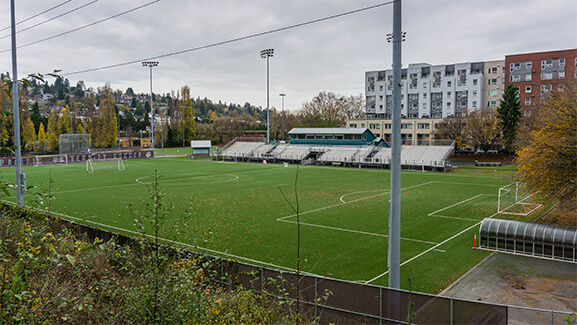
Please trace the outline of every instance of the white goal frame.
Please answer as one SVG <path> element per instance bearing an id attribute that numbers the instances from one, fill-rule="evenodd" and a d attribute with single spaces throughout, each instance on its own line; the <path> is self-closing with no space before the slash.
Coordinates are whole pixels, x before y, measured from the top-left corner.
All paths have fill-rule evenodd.
<path id="1" fill-rule="evenodd" d="M 527 200 L 536 194 L 536 193 L 529 194 L 524 197 L 519 196 L 524 194 L 519 192 L 520 186 L 521 185 L 518 181 L 507 185 L 503 187 L 499 188 L 498 195 L 498 203 L 497 212 L 501 214 L 528 216 L 529 215 L 538 209 L 542 207 L 542 204 L 524 202 Z M 533 208 L 524 213 L 506 211 L 516 205 L 532 206 Z M 511 204 L 505 207 L 501 199 L 505 195 L 511 193 L 509 192 L 514 191 L 514 202 Z"/>
<path id="2" fill-rule="evenodd" d="M 92 163 L 92 159 L 88 159 L 87 161 L 86 159 L 86 172 L 89 173 L 94 173 L 93 165 Z"/>

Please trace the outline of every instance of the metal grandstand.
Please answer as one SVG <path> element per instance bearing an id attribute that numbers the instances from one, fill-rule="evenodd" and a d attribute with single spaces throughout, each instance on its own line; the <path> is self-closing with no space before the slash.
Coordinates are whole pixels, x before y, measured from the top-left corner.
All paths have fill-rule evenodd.
<path id="1" fill-rule="evenodd" d="M 272 163 L 286 163 L 328 165 L 350 167 L 390 168 L 391 149 L 381 144 L 350 146 L 326 145 L 306 145 L 302 144 L 274 145 L 263 142 L 255 142 L 235 141 L 228 146 L 219 151 L 213 153 L 213 159 L 255 162 L 261 162 L 265 160 Z M 424 146 L 401 146 L 401 163 L 404 169 L 443 170 L 448 166 L 448 160 L 454 146 L 452 142 L 450 145 Z"/>

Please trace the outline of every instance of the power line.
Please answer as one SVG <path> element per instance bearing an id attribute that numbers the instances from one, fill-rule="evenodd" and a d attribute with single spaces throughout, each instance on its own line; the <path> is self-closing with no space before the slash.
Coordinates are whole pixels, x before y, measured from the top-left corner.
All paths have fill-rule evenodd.
<path id="1" fill-rule="evenodd" d="M 18 31 L 17 34 L 34 28 L 54 20 L 71 13 L 86 7 L 100 0 L 93 0 L 93 1 L 61 14 L 54 17 L 41 22 L 26 28 Z M 2 37 L 0 37 L 0 39 L 3 39 L 11 36 L 11 34 L 9 34 Z M 22 46 L 20 46 L 16 48 L 20 48 Z M 12 49 L 10 49 L 6 51 L 10 51 Z"/>
<path id="2" fill-rule="evenodd" d="M 392 4 L 397 0 L 392 0 L 386 2 L 358 9 L 353 10 L 338 14 L 312 20 L 305 22 L 287 26 L 245 36 L 192 48 L 173 52 L 161 55 L 140 59 L 94 68 L 88 69 L 62 74 L 63 76 L 67 76 L 102 70 L 119 67 L 142 62 L 143 61 L 150 61 L 200 50 L 219 46 L 266 35 L 288 30 L 317 23 L 365 11 Z"/>
<path id="3" fill-rule="evenodd" d="M 58 34 L 54 35 L 50 37 L 39 40 L 16 47 L 21 48 L 26 47 L 40 43 L 49 40 L 56 38 L 78 31 L 98 24 L 118 17 L 148 6 L 160 1 L 162 0 L 156 0 L 145 4 L 126 11 L 120 13 L 100 20 L 80 27 Z M 10 51 L 11 49 L 0 51 L 0 53 L 4 53 Z M 94 0 L 93 2 L 99 1 L 98 0 Z"/>
<path id="4" fill-rule="evenodd" d="M 41 12 L 28 18 L 21 21 L 15 24 L 16 25 L 18 25 L 25 22 L 30 20 L 39 16 L 55 9 L 63 5 L 72 1 L 73 0 L 67 0 L 55 6 Z M 0 32 L 7 30 L 11 28 L 11 26 L 9 26 L 2 29 L 0 29 Z"/>

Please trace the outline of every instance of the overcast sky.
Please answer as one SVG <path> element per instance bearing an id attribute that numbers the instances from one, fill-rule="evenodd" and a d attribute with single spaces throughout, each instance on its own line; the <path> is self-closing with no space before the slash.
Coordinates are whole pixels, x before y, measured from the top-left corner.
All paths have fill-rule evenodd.
<path id="1" fill-rule="evenodd" d="M 250 39 L 157 59 L 161 63 L 153 71 L 153 89 L 155 93 L 166 93 L 179 90 L 183 85 L 190 85 L 193 97 L 207 97 L 213 100 L 266 107 L 266 60 L 259 57 L 262 49 L 273 48 L 275 52 L 270 61 L 270 105 L 281 109 L 280 93 L 286 93 L 285 108 L 295 110 L 322 90 L 344 95 L 356 95 L 364 91 L 364 71 L 386 69 L 392 66 L 392 46 L 386 40 L 386 34 L 392 32 L 392 4 L 338 18 Z M 137 92 L 149 92 L 149 70 L 138 63 L 87 73 L 66 75 L 79 71 L 140 60 L 238 38 L 337 14 L 385 2 L 370 0 L 160 0 L 150 5 L 102 23 L 62 36 L 18 49 L 18 76 L 61 69 L 72 85 L 82 79 L 88 87 L 98 88 L 109 82 L 113 89 L 125 90 L 130 86 Z M 403 66 L 413 63 L 445 64 L 462 62 L 499 60 L 510 54 L 577 48 L 577 0 L 403 0 L 403 30 L 407 32 L 407 39 L 403 44 Z M 21 46 L 81 27 L 149 3 L 154 0 L 71 0 L 60 7 L 16 26 L 19 31 L 84 5 L 89 5 L 59 18 L 17 34 L 17 45 Z M 16 5 L 16 20 L 21 21 L 60 4 L 66 0 L 17 0 Z M 10 25 L 10 0 L 1 0 L 0 5 L 0 30 Z M 0 53 L 0 71 L 12 73 L 11 52 Z M 0 34 L 0 52 L 10 49 L 10 29 L 4 29 Z"/>

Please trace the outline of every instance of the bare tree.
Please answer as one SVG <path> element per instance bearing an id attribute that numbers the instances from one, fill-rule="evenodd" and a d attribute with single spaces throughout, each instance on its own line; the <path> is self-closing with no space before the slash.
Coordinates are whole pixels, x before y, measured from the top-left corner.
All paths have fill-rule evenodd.
<path id="1" fill-rule="evenodd" d="M 313 98 L 311 102 L 304 102 L 299 113 L 301 117 L 301 126 L 316 127 L 335 127 L 344 125 L 347 119 L 364 117 L 364 99 L 362 95 L 346 97 L 330 92 L 323 91 Z"/>
<path id="2" fill-rule="evenodd" d="M 465 132 L 467 139 L 467 143 L 475 148 L 480 149 L 484 151 L 485 158 L 488 150 L 497 146 L 501 143 L 501 131 L 499 122 L 494 109 L 487 108 L 469 113 L 465 119 Z"/>

